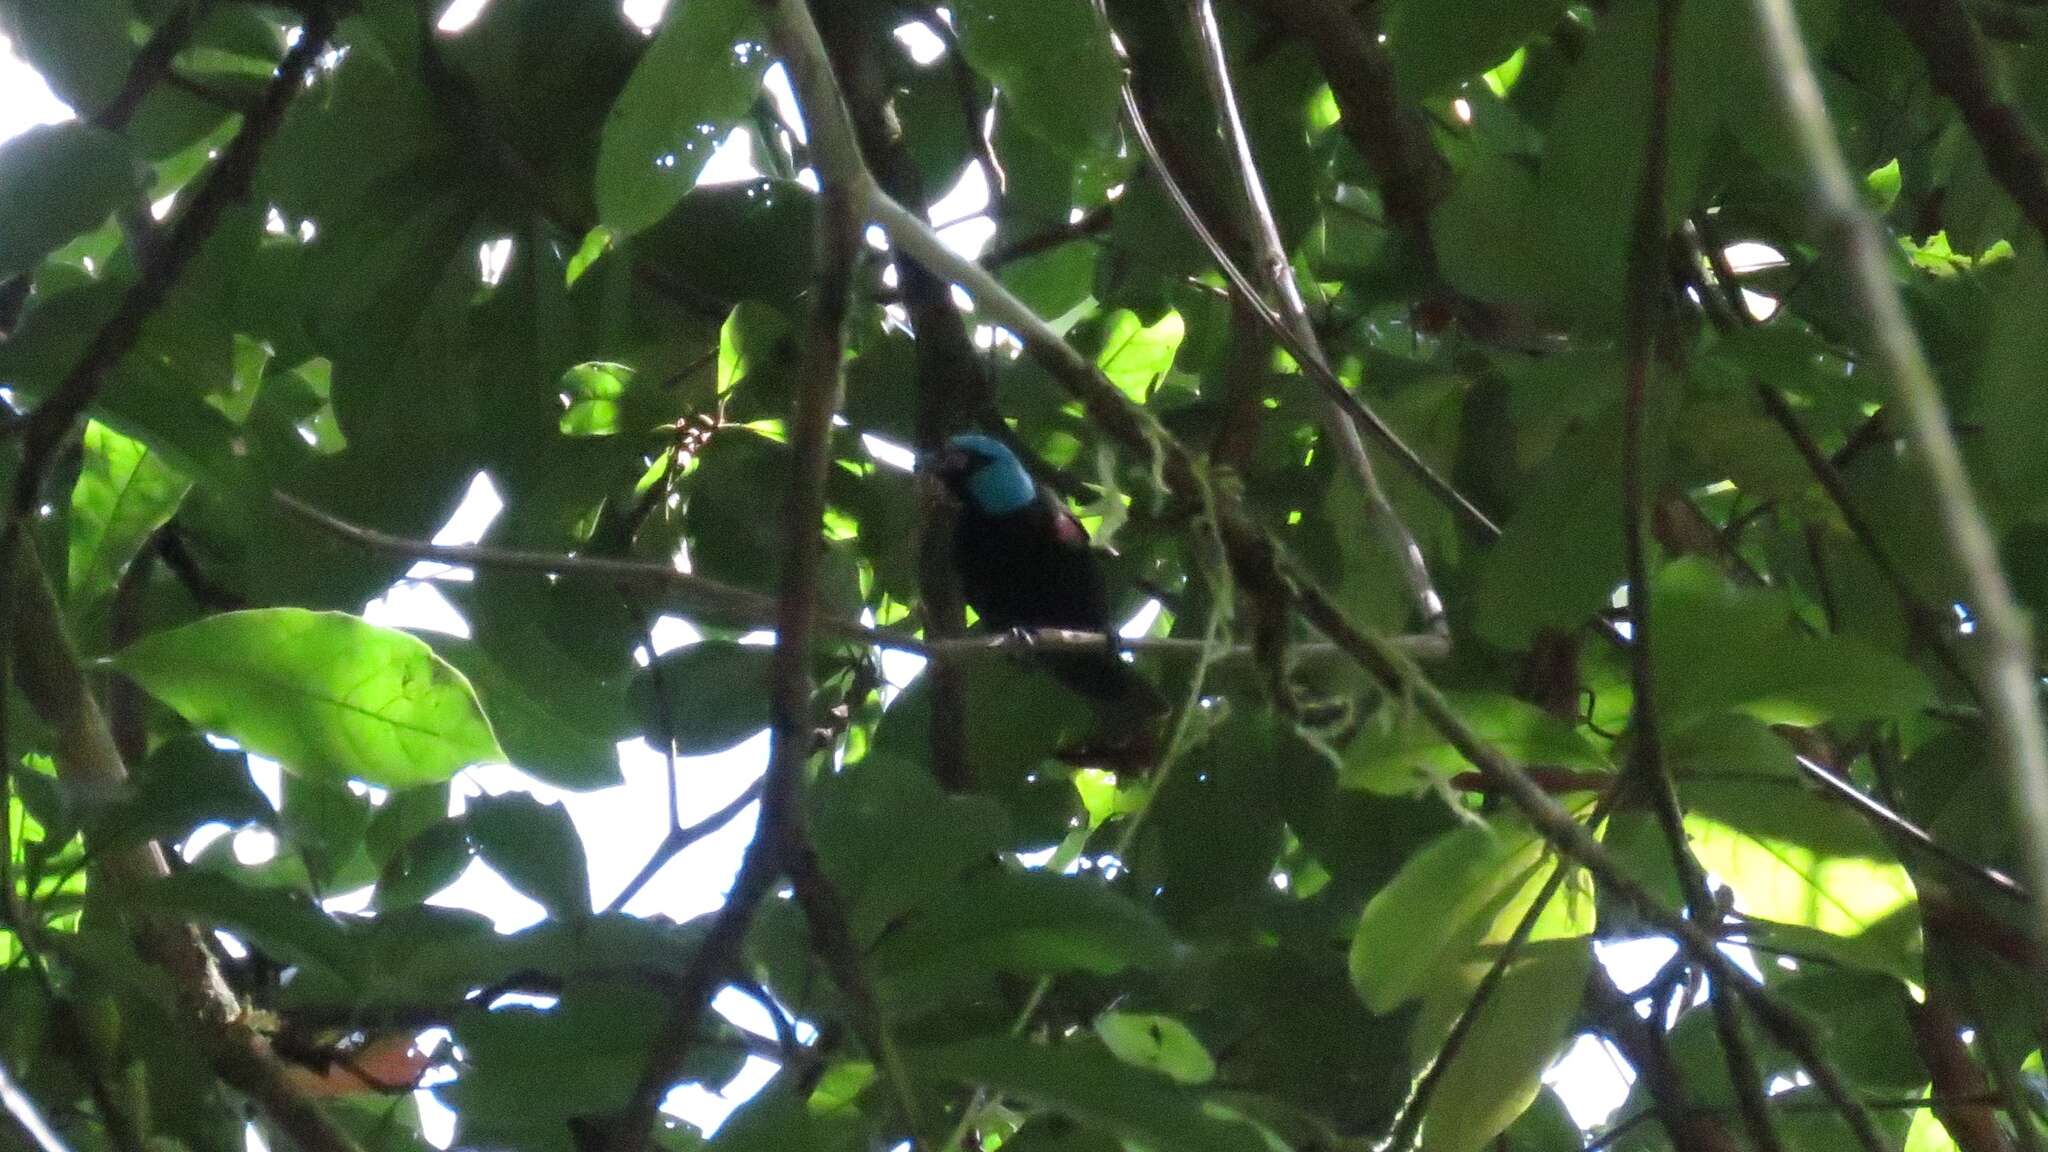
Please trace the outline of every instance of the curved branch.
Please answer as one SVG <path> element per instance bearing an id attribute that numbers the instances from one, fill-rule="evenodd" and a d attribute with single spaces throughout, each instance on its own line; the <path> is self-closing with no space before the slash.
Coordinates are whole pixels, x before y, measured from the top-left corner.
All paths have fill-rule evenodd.
<path id="1" fill-rule="evenodd" d="M 2048 731 L 2044 731 L 2029 621 L 2014 597 L 2000 565 L 1997 543 L 1977 503 L 1932 374 L 1891 276 L 1889 247 L 1863 206 L 1843 158 L 1788 0 L 1754 0 L 1758 23 L 1786 108 L 1812 176 L 1817 213 L 1826 238 L 1845 249 L 1852 288 L 1868 321 L 1872 350 L 1883 375 L 1892 381 L 1898 414 L 1931 483 L 1947 549 L 1963 580 L 1985 654 L 1982 690 L 2000 764 L 2013 790 L 2028 869 L 2028 887 L 2048 893 Z M 2048 902 L 2036 902 L 2036 935 L 2048 934 Z"/>

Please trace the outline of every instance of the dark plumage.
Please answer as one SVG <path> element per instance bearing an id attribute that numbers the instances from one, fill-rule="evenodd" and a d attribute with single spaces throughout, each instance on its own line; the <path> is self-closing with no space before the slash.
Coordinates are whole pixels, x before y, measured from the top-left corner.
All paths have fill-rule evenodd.
<path id="1" fill-rule="evenodd" d="M 1009 447 L 990 437 L 972 434 L 955 436 L 924 465 L 942 480 L 960 504 L 953 540 L 953 559 L 964 597 L 988 627 L 998 630 L 1056 628 L 1104 633 L 1102 651 L 1045 653 L 1038 658 L 1064 684 L 1097 701 L 1157 712 L 1160 702 L 1156 689 L 1115 655 L 1109 637 L 1112 630 L 1107 589 L 1099 555 L 1090 545 L 1088 533 L 1054 493 L 1037 485 Z"/>

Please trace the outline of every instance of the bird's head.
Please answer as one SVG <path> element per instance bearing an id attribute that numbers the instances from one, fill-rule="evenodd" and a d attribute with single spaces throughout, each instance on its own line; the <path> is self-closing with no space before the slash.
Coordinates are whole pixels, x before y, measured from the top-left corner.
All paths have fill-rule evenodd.
<path id="1" fill-rule="evenodd" d="M 952 437 L 938 451 L 927 454 L 919 469 L 937 476 L 956 498 L 985 514 L 1002 515 L 1023 508 L 1036 498 L 1035 483 L 1015 453 L 1000 441 L 982 434 L 963 434 Z"/>

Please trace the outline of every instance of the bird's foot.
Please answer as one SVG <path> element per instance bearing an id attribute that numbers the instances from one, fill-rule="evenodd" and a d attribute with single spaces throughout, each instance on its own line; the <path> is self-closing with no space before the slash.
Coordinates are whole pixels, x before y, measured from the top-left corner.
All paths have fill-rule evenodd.
<path id="1" fill-rule="evenodd" d="M 1027 627 L 1019 626 L 1007 630 L 1008 646 L 1025 649 L 1032 649 L 1038 647 L 1038 639 L 1035 630 Z"/>

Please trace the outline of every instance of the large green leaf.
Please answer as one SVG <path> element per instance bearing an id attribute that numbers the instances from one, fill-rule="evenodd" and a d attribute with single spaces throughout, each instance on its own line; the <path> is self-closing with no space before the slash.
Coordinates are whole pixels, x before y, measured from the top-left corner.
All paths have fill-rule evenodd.
<path id="1" fill-rule="evenodd" d="M 721 640 L 705 640 L 663 655 L 636 676 L 629 692 L 633 710 L 647 740 L 659 747 L 671 738 L 681 755 L 702 755 L 727 750 L 767 728 L 770 718 L 769 673 L 773 649 L 763 645 L 743 645 Z"/>
<path id="2" fill-rule="evenodd" d="M 1430 96 L 1452 81 L 1471 76 L 1502 62 L 1523 42 L 1548 29 L 1565 13 L 1566 0 L 1404 0 L 1390 5 L 1383 19 L 1388 49 L 1394 63 L 1397 83 L 1404 96 L 1414 100 Z"/>
<path id="3" fill-rule="evenodd" d="M 558 804 L 542 804 L 526 792 L 482 797 L 469 802 L 466 819 L 468 832 L 482 858 L 498 870 L 511 884 L 561 918 L 580 918 L 591 914 L 590 882 L 582 843 L 565 807 Z"/>
<path id="4" fill-rule="evenodd" d="M 1534 899 L 1553 867 L 1545 843 L 1524 825 L 1499 820 L 1488 826 L 1464 825 L 1442 836 L 1416 855 L 1367 904 L 1352 942 L 1349 964 L 1353 983 L 1371 1010 L 1382 1014 L 1426 993 L 1456 970 L 1481 940 L 1506 937 Z M 1532 940 L 1579 936 L 1590 930 L 1591 900 L 1577 885 L 1567 884 L 1553 899 L 1532 933 Z"/>
<path id="5" fill-rule="evenodd" d="M 1021 1040 L 985 1038 L 905 1052 L 906 1061 L 917 1076 L 977 1085 L 1063 1112 L 1075 1119 L 1144 1146 L 1178 1152 L 1270 1152 L 1268 1137 L 1233 1113 L 1181 1089 L 1162 1075 L 1131 1067 L 1100 1051 L 1073 1045 L 1052 1047 Z"/>
<path id="6" fill-rule="evenodd" d="M 975 69 L 997 86 L 1023 123 L 1050 146 L 1075 157 L 1106 145 L 1116 123 L 1120 70 L 1113 52 L 1108 29 L 1089 0 L 1041 0 L 1028 4 L 1005 3 L 1000 0 L 967 0 L 952 7 L 961 50 Z"/>
<path id="7" fill-rule="evenodd" d="M 1830 719 L 1857 720 L 1910 715 L 1932 700 L 1927 678 L 1902 659 L 1851 636 L 1814 637 L 1797 624 L 1792 603 L 1780 593 L 1740 589 L 1704 560 L 1688 559 L 1673 563 L 1657 576 L 1652 591 L 1658 700 L 1666 721 L 1673 730 L 1726 711 L 1741 711 L 1766 722 L 1810 726 Z"/>
<path id="8" fill-rule="evenodd" d="M 68 586 L 73 599 L 91 601 L 111 592 L 125 569 L 151 535 L 172 517 L 191 484 L 142 443 L 124 436 L 95 420 L 85 430 L 83 464 L 72 494 L 69 527 Z"/>
<path id="9" fill-rule="evenodd" d="M 674 0 L 663 24 L 605 120 L 596 173 L 596 195 L 601 222 L 623 238 L 657 223 L 694 186 L 703 167 L 730 129 L 753 106 L 769 59 L 760 35 L 758 10 L 751 0 Z"/>
<path id="10" fill-rule="evenodd" d="M 277 608 L 225 613 L 143 639 L 114 657 L 114 666 L 198 727 L 235 739 L 252 751 L 277 759 L 294 772 L 325 778 L 353 778 L 391 788 L 443 781 L 468 765 L 505 759 L 466 679 L 418 638 L 344 614 Z"/>
<path id="11" fill-rule="evenodd" d="M 78 234 L 98 226 L 116 209 L 134 203 L 143 191 L 142 173 L 121 135 L 76 121 L 33 128 L 0 145 L 0 279 L 28 270 Z"/>
<path id="12" fill-rule="evenodd" d="M 1032 975 L 1079 971 L 1108 975 L 1131 969 L 1158 969 L 1172 957 L 1172 940 L 1162 925 L 1144 908 L 1110 892 L 1091 879 L 995 870 L 972 875 L 913 915 L 872 949 L 871 966 L 884 999 L 927 996 L 947 985 L 997 971 Z"/>
<path id="13" fill-rule="evenodd" d="M 1346 753 L 1342 785 L 1392 794 L 1412 794 L 1425 788 L 1432 781 L 1475 769 L 1430 723 L 1414 710 L 1391 706 L 1370 724 Z M 1487 744 L 1516 762 L 1597 774 L 1612 772 L 1608 759 L 1572 725 L 1527 702 L 1506 694 L 1453 694 L 1453 707 L 1471 730 Z"/>
<path id="14" fill-rule="evenodd" d="M 1531 944 L 1506 970 L 1438 1084 L 1421 1131 L 1424 1152 L 1476 1152 L 1487 1147 L 1538 1097 L 1546 1071 L 1567 1038 L 1585 996 L 1585 982 L 1596 961 L 1588 939 L 1564 939 Z M 1482 957 L 1463 965 L 1456 978 L 1432 990 L 1423 1021 L 1417 1025 L 1418 1060 L 1432 1056 L 1489 967 L 1491 958 Z"/>

